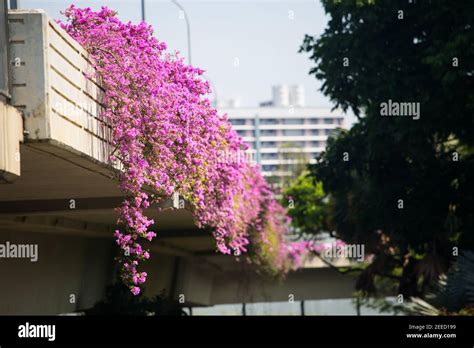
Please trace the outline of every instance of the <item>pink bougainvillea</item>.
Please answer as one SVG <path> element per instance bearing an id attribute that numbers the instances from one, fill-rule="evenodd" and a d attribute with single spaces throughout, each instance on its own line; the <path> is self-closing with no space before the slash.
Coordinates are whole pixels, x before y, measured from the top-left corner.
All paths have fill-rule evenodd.
<path id="1" fill-rule="evenodd" d="M 299 263 L 303 247 L 285 243 L 284 236 L 288 227 L 288 219 L 283 208 L 274 200 L 271 190 L 261 175 L 258 168 L 246 161 L 234 160 L 247 148 L 225 116 L 220 116 L 205 97 L 210 91 L 209 84 L 201 78 L 202 70 L 185 64 L 178 54 L 167 53 L 166 44 L 154 38 L 152 27 L 143 22 L 137 25 L 121 22 L 113 11 L 105 7 L 96 12 L 88 8 L 80 9 L 72 5 L 64 12 L 68 21 L 61 26 L 87 50 L 95 71 L 93 78 L 99 79 L 105 92 L 102 102 L 105 107 L 103 115 L 112 126 L 115 151 L 111 159 L 120 161 L 123 169 L 120 186 L 126 197 L 120 208 L 116 240 L 121 249 L 122 278 L 134 295 L 140 294 L 140 285 L 146 281 L 147 273 L 138 271 L 139 262 L 148 259 L 151 254 L 141 246 L 144 240 L 151 241 L 156 235 L 150 228 L 155 222 L 144 215 L 144 209 L 171 196 L 176 191 L 189 202 L 198 225 L 211 227 L 216 241 L 216 247 L 221 253 L 239 255 L 250 250 L 256 262 L 279 272 L 285 272 Z"/>

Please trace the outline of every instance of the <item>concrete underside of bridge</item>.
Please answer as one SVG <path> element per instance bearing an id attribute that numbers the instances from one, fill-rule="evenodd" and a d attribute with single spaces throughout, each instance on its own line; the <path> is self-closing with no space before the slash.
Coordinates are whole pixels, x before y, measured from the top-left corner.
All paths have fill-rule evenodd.
<path id="1" fill-rule="evenodd" d="M 11 57 L 21 57 L 21 64 L 11 67 L 11 96 L 0 102 L 0 254 L 6 244 L 38 245 L 37 262 L 24 258 L 0 257 L 0 272 L 2 279 L 0 314 L 52 314 L 67 313 L 91 307 L 104 296 L 106 287 L 114 281 L 116 264 L 114 260 L 117 250 L 113 236 L 117 220 L 115 209 L 124 200 L 117 181 L 117 170 L 107 164 L 111 149 L 112 124 L 102 117 L 104 88 L 90 74 L 93 70 L 85 50 L 41 10 L 17 10 L 8 12 L 8 40 Z M 340 298 L 352 297 L 353 280 L 319 264 L 290 274 L 283 282 L 258 277 L 251 266 L 230 256 L 217 254 L 211 232 L 205 229 L 198 229 L 189 208 L 175 197 L 160 204 L 161 212 L 154 207 L 145 211 L 156 223 L 153 229 L 159 235 L 148 247 L 153 256 L 141 269 L 148 272 L 145 294 L 151 296 L 163 291 L 171 298 L 184 297 L 186 306 L 263 301 L 287 301 L 290 294 L 297 300 Z"/>
<path id="2" fill-rule="evenodd" d="M 32 263 L 29 259 L 5 258 L 0 260 L 0 273 L 3 279 L 2 295 L 0 299 L 0 314 L 54 314 L 71 312 L 91 307 L 104 296 L 106 286 L 113 282 L 116 268 L 114 257 L 117 252 L 113 236 L 117 216 L 114 210 L 121 202 L 122 196 L 112 170 L 87 158 L 47 142 L 25 143 L 21 147 L 21 176 L 12 183 L 0 185 L 0 244 L 38 244 L 38 260 Z M 149 274 L 145 294 L 151 296 L 163 292 L 176 299 L 182 294 L 187 306 L 248 302 L 287 301 L 290 294 L 297 300 L 340 298 L 351 297 L 353 289 L 353 278 L 341 275 L 332 269 L 317 267 L 293 272 L 283 282 L 258 276 L 243 260 L 237 261 L 232 256 L 218 255 L 210 231 L 196 227 L 191 213 L 186 209 L 174 209 L 172 200 L 162 203 L 162 210 L 150 209 L 146 213 L 156 221 L 154 229 L 159 236 L 148 246 L 152 252 L 152 258 L 144 264 L 142 269 Z"/>

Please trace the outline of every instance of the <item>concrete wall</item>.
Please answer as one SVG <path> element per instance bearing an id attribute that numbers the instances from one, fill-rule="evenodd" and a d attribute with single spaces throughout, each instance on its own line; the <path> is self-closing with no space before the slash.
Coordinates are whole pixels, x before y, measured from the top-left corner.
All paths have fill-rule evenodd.
<path id="1" fill-rule="evenodd" d="M 1 294 L 0 299 L 0 315 L 45 314 L 43 315 L 67 313 L 90 308 L 105 295 L 106 287 L 114 281 L 116 263 L 114 259 L 116 248 L 115 241 L 111 238 L 84 237 L 56 234 L 46 234 L 35 232 L 26 233 L 12 228 L 10 232 L 1 231 L 0 236 L 0 245 L 6 245 L 7 241 L 11 244 L 29 244 L 38 245 L 38 260 L 33 262 L 25 258 L 6 258 L 0 257 Z M 145 295 L 151 297 L 161 293 L 164 289 L 167 296 L 172 290 L 177 257 L 154 252 L 149 260 L 143 264 L 142 270 L 148 272 L 148 280 L 145 286 Z M 76 298 L 71 304 L 71 295 Z"/>
<path id="2" fill-rule="evenodd" d="M 116 249 L 113 238 L 86 237 L 17 231 L 13 228 L 9 231 L 3 230 L 0 234 L 0 245 L 6 245 L 7 241 L 13 244 L 38 244 L 38 259 L 35 263 L 28 259 L 8 258 L 0 258 L 1 291 L 0 302 L 0 315 L 18 314 L 54 314 L 67 313 L 90 308 L 105 295 L 106 286 L 113 282 L 115 265 L 114 256 Z M 143 264 L 142 270 L 148 272 L 148 280 L 145 286 L 145 296 L 152 297 L 163 292 L 177 300 L 183 300 L 183 306 L 207 306 L 219 304 L 287 301 L 291 298 L 295 301 L 346 298 L 351 298 L 354 290 L 354 278 L 347 275 L 341 275 L 332 269 L 324 268 L 303 269 L 289 274 L 284 281 L 259 277 L 250 269 L 243 267 L 241 271 L 231 270 L 218 270 L 194 258 L 186 258 L 154 252 L 150 260 Z M 76 301 L 70 300 L 73 295 Z"/>
<path id="3" fill-rule="evenodd" d="M 103 90 L 94 79 L 85 77 L 94 71 L 88 60 L 86 51 L 42 10 L 10 10 L 9 15 L 9 30 L 11 55 L 17 63 L 11 67 L 12 87 L 12 104 L 23 111 L 25 130 L 29 131 L 27 137 L 28 142 L 43 141 L 53 141 L 81 154 L 103 163 L 107 163 L 110 151 L 111 127 L 107 120 L 101 117 Z"/>
<path id="4" fill-rule="evenodd" d="M 20 142 L 23 141 L 23 124 L 21 114 L 17 109 L 2 102 L 0 102 L 0 182 L 2 181 L 11 182 L 20 176 Z"/>
<path id="5" fill-rule="evenodd" d="M 175 294 L 175 298 L 180 300 L 179 296 L 184 296 L 180 298 L 185 300 L 185 304 L 208 305 L 212 305 L 211 298 L 213 286 L 213 282 L 215 278 L 219 273 L 204 264 L 197 262 L 197 260 L 189 259 L 184 259 L 179 262 Z"/>
<path id="6" fill-rule="evenodd" d="M 8 241 L 17 244 L 38 244 L 38 262 L 32 262 L 28 259 L 0 258 L 0 273 L 2 286 L 0 300 L 0 315 L 11 314 L 55 314 L 72 312 L 78 309 L 90 307 L 103 296 L 106 283 L 111 280 L 113 261 L 113 240 L 32 233 L 23 233 L 19 234 L 14 231 L 0 233 L 0 244 L 4 244 Z M 75 296 L 75 303 L 71 303 L 71 295 Z"/>
<path id="7" fill-rule="evenodd" d="M 211 303 L 216 304 L 243 303 L 288 301 L 292 299 L 295 301 L 308 300 L 316 300 L 346 298 L 351 298 L 355 289 L 355 278 L 350 275 L 343 275 L 332 269 L 328 268 L 314 268 L 310 269 L 303 269 L 290 273 L 285 279 L 280 281 L 273 279 L 260 278 L 251 272 L 229 272 L 215 277 L 213 284 L 212 290 Z"/>
<path id="8" fill-rule="evenodd" d="M 145 296 L 152 297 L 163 292 L 168 296 L 173 289 L 173 279 L 177 257 L 171 255 L 161 254 L 157 252 L 152 252 L 150 259 L 143 263 L 141 270 L 147 272 L 148 274 L 147 282 L 145 283 L 144 292 Z"/>

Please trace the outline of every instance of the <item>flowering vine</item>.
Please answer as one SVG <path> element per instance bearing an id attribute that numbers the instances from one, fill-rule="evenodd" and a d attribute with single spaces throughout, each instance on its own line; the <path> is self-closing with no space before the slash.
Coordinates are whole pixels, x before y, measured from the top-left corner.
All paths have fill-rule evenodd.
<path id="1" fill-rule="evenodd" d="M 152 27 L 143 22 L 137 25 L 121 22 L 113 11 L 104 6 L 97 13 L 88 8 L 80 9 L 72 5 L 65 12 L 67 22 L 60 25 L 86 49 L 95 71 L 93 78 L 100 80 L 105 94 L 102 102 L 105 107 L 103 115 L 112 126 L 114 153 L 110 159 L 120 161 L 122 168 L 120 187 L 126 196 L 122 205 L 118 208 L 119 216 L 115 238 L 121 249 L 122 279 L 134 295 L 140 294 L 140 285 L 146 281 L 147 274 L 138 270 L 139 263 L 150 257 L 149 251 L 141 247 L 144 240 L 152 241 L 156 234 L 148 229 L 155 222 L 144 215 L 144 209 L 169 197 L 176 191 L 188 202 L 199 227 L 208 226 L 212 228 L 217 250 L 221 253 L 239 255 L 248 251 L 252 261 L 275 272 L 285 272 L 299 263 L 303 249 L 294 243 L 287 243 L 284 238 L 289 222 L 284 209 L 274 200 L 270 188 L 261 175 L 258 168 L 246 161 L 229 161 L 228 158 L 239 158 L 238 154 L 248 148 L 232 128 L 226 116 L 220 116 L 205 97 L 210 91 L 209 84 L 201 78 L 203 70 L 185 64 L 180 56 L 167 53 L 166 44 L 154 38 Z"/>

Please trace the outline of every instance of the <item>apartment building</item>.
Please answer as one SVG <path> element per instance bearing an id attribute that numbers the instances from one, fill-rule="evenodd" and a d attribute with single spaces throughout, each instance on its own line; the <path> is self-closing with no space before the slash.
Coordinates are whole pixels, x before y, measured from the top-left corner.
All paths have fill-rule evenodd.
<path id="1" fill-rule="evenodd" d="M 329 108 L 306 107 L 304 101 L 304 91 L 302 86 L 283 86 L 273 86 L 271 101 L 261 103 L 259 107 L 250 108 L 230 107 L 219 108 L 221 113 L 226 113 L 238 133 L 249 146 L 250 157 L 261 166 L 263 175 L 275 183 L 280 179 L 294 174 L 292 168 L 299 164 L 314 163 L 317 156 L 325 149 L 328 137 L 338 128 L 344 128 L 344 117 L 342 111 L 338 110 L 333 111 Z"/>

